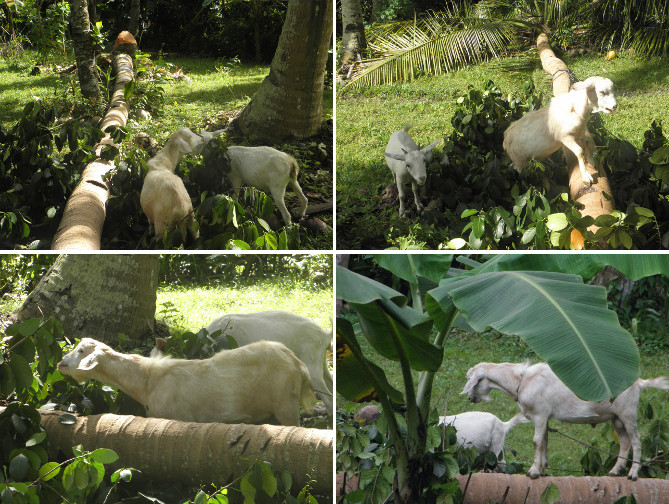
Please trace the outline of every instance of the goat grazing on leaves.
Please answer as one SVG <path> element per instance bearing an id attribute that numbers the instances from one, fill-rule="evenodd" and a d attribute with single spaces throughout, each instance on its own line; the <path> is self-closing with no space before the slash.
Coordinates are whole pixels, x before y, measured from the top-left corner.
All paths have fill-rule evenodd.
<path id="1" fill-rule="evenodd" d="M 292 313 L 278 310 L 271 310 L 253 313 L 227 314 L 220 317 L 209 324 L 206 329 L 209 334 L 221 330 L 225 335 L 232 336 L 240 347 L 262 340 L 272 341 L 282 343 L 293 352 L 307 367 L 316 396 L 322 400 L 329 415 L 333 414 L 333 380 L 327 362 L 327 351 L 332 341 L 332 334 L 323 330 L 319 325 L 308 319 Z M 165 347 L 165 340 L 157 339 L 155 352 L 150 355 L 160 355 Z"/>
<path id="2" fill-rule="evenodd" d="M 508 395 L 516 401 L 521 411 L 535 426 L 534 442 L 535 450 L 534 462 L 528 473 L 529 478 L 536 478 L 544 474 L 548 464 L 547 453 L 548 420 L 555 419 L 570 423 L 583 423 L 594 424 L 611 421 L 619 438 L 620 450 L 617 461 L 609 474 L 613 476 L 618 475 L 625 469 L 627 456 L 631 446 L 633 453 L 633 462 L 627 477 L 633 480 L 637 479 L 640 466 L 641 443 L 637 425 L 637 410 L 641 391 L 648 388 L 669 390 L 669 381 L 664 376 L 647 380 L 639 379 L 613 401 L 590 402 L 579 399 L 553 372 L 547 364 L 541 363 L 535 365 L 510 363 L 480 363 L 467 371 L 467 382 L 461 394 L 467 394 L 471 402 L 491 401 L 490 393 L 494 388 Z"/>
<path id="3" fill-rule="evenodd" d="M 62 372 L 78 380 L 95 379 L 103 383 L 117 387 L 144 406 L 149 416 L 196 422 L 261 423 L 273 419 L 284 425 L 299 425 L 299 403 L 308 411 L 315 401 L 308 369 L 292 352 L 280 343 L 263 341 L 217 354 L 210 359 L 198 360 L 173 359 L 168 357 L 153 358 L 116 352 L 106 344 L 84 337 L 73 351 L 64 356 L 57 368 Z"/>
<path id="4" fill-rule="evenodd" d="M 174 171 L 183 154 L 190 153 L 202 143 L 202 139 L 187 128 L 182 128 L 170 136 L 163 149 L 147 162 L 148 173 L 145 178 L 140 196 L 140 203 L 143 210 L 153 225 L 158 240 L 162 239 L 163 230 L 178 226 L 184 239 L 187 229 L 195 240 L 199 237 L 199 233 L 195 227 L 195 222 L 191 200 L 181 178 L 176 175 Z"/>
<path id="5" fill-rule="evenodd" d="M 499 461 L 497 467 L 501 472 L 505 472 L 506 464 L 503 450 L 506 436 L 511 429 L 520 424 L 531 422 L 523 415 L 519 413 L 506 422 L 502 422 L 498 417 L 493 414 L 485 412 L 474 411 L 448 416 L 440 416 L 438 425 L 452 425 L 456 430 L 457 444 L 465 448 L 475 447 L 479 454 L 490 452 L 494 453 Z"/>
<path id="6" fill-rule="evenodd" d="M 411 182 L 415 202 L 418 213 L 422 212 L 423 208 L 418 192 L 418 186 L 424 185 L 426 181 L 426 165 L 432 158 L 431 152 L 439 140 L 422 149 L 407 135 L 411 125 L 407 124 L 404 129 L 393 133 L 390 138 L 384 153 L 387 164 L 393 175 L 398 191 L 400 205 L 399 212 L 400 217 L 406 216 L 404 184 Z"/>
<path id="7" fill-rule="evenodd" d="M 583 182 L 590 185 L 593 181 L 592 175 L 586 170 L 586 161 L 591 164 L 595 148 L 594 143 L 587 129 L 587 122 L 591 114 L 601 112 L 609 114 L 616 110 L 617 104 L 613 91 L 613 82 L 609 79 L 595 76 L 574 84 L 569 92 L 553 98 L 546 107 L 528 113 L 519 120 L 512 123 L 504 133 L 503 147 L 511 159 L 515 170 L 520 173 L 530 159 L 546 157 L 564 146 L 577 157 Z"/>

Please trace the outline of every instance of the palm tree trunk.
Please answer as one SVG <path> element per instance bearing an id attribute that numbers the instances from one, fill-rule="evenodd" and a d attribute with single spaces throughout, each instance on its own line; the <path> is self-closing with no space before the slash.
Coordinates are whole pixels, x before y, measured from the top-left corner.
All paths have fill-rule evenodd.
<path id="1" fill-rule="evenodd" d="M 322 121 L 322 102 L 324 82 L 324 74 L 332 33 L 332 0 L 313 0 L 308 2 L 301 0 L 290 0 L 278 47 L 272 62 L 269 75 L 265 78 L 257 92 L 238 118 L 237 123 L 244 135 L 254 135 L 263 141 L 276 143 L 288 137 L 302 138 L 316 134 Z"/>
<path id="2" fill-rule="evenodd" d="M 40 410 L 42 427 L 48 432 L 49 448 L 54 456 L 58 453 L 71 453 L 72 446 L 80 444 L 87 450 L 106 448 L 114 450 L 119 456 L 118 467 L 134 467 L 149 479 L 200 486 L 203 482 L 224 485 L 243 475 L 256 460 L 270 462 L 273 471 L 288 471 L 292 477 L 292 489 L 299 491 L 309 482 L 314 494 L 332 497 L 333 431 L 286 426 L 182 422 L 173 420 L 104 414 L 78 417 L 75 425 L 62 425 L 59 420 L 64 413 Z"/>
<path id="3" fill-rule="evenodd" d="M 584 185 L 580 172 L 578 160 L 570 150 L 562 148 L 568 164 L 570 176 L 569 186 L 571 199 L 585 206 L 581 211 L 582 216 L 590 215 L 594 218 L 600 215 L 609 214 L 613 211 L 613 200 L 605 198 L 604 194 L 613 194 L 608 179 L 605 174 L 597 176 L 596 167 L 587 165 L 588 170 L 596 181 L 590 186 Z M 569 92 L 571 84 L 568 67 L 563 61 L 556 57 L 549 44 L 547 36 L 542 33 L 537 40 L 539 54 L 544 70 L 553 77 L 553 89 L 554 97 Z M 594 232 L 598 230 L 596 226 L 591 226 L 590 230 Z"/>
<path id="4" fill-rule="evenodd" d="M 103 177 L 115 166 L 113 162 L 99 158 L 85 166 L 79 183 L 66 203 L 62 219 L 52 245 L 53 250 L 99 250 L 102 231 L 106 214 L 105 206 L 109 196 L 109 189 Z M 124 98 L 125 84 L 134 78 L 132 56 L 124 51 L 134 52 L 132 47 L 136 48 L 136 43 L 125 43 L 115 47 L 114 51 L 118 51 L 113 57 L 113 68 L 116 75 L 116 82 L 109 109 L 100 127 L 107 134 L 94 148 L 99 157 L 103 145 L 114 145 L 110 135 L 105 130 L 111 126 L 125 126 L 130 108 Z M 134 40 L 128 32 L 122 32 L 116 41 L 126 40 L 129 35 Z"/>
<path id="5" fill-rule="evenodd" d="M 360 0 L 342 0 L 342 18 L 343 32 L 340 46 L 342 53 L 340 61 L 340 66 L 349 65 L 360 59 L 362 53 L 366 47 L 366 41 Z"/>
<path id="6" fill-rule="evenodd" d="M 61 323 L 68 338 L 93 337 L 101 341 L 112 344 L 117 342 L 119 334 L 123 333 L 132 341 L 147 336 L 153 336 L 159 268 L 158 255 L 113 255 L 73 254 L 60 256 L 21 306 L 13 315 L 13 319 L 19 323 L 31 318 L 55 316 Z"/>
<path id="7" fill-rule="evenodd" d="M 100 95 L 99 84 L 95 73 L 96 69 L 94 46 L 93 40 L 91 36 L 91 30 L 88 9 L 87 0 L 70 0 L 70 21 L 71 33 L 76 60 L 78 77 L 82 94 L 85 99 L 97 100 Z"/>

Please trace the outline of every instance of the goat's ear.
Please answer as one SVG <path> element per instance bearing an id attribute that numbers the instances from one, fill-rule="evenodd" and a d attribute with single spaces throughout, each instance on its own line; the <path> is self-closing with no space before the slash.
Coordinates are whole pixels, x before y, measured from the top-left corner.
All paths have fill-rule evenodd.
<path id="1" fill-rule="evenodd" d="M 405 160 L 405 154 L 399 154 L 389 153 L 385 152 L 384 155 L 387 157 L 398 160 L 403 161 Z"/>
<path id="2" fill-rule="evenodd" d="M 577 82 L 572 85 L 572 90 L 580 90 L 590 88 L 594 88 L 596 87 L 597 77 L 590 77 L 584 81 Z"/>
<path id="3" fill-rule="evenodd" d="M 104 353 L 100 350 L 95 350 L 95 351 L 83 359 L 79 364 L 77 368 L 79 370 L 86 371 L 90 370 L 94 368 L 98 365 L 98 360 Z"/>
<path id="4" fill-rule="evenodd" d="M 182 139 L 178 139 L 177 138 L 176 143 L 181 153 L 191 153 L 192 151 L 191 147 L 187 142 Z"/>
<path id="5" fill-rule="evenodd" d="M 160 351 L 164 351 L 166 344 L 166 340 L 162 338 L 157 337 L 156 339 L 155 337 L 156 346 Z"/>
<path id="6" fill-rule="evenodd" d="M 485 377 L 485 371 L 479 368 L 474 372 L 474 373 L 469 379 L 465 385 L 462 392 L 459 394 L 468 394 L 479 382 L 479 381 Z"/>
<path id="7" fill-rule="evenodd" d="M 429 153 L 439 142 L 439 140 L 438 140 L 434 142 L 421 150 L 424 154 Z"/>

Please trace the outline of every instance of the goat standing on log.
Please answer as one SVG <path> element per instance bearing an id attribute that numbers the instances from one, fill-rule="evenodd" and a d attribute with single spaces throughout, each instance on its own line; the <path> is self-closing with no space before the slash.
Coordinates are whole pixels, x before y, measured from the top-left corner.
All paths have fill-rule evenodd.
<path id="1" fill-rule="evenodd" d="M 299 403 L 308 411 L 316 400 L 311 385 L 308 369 L 290 350 L 280 343 L 263 341 L 217 354 L 210 359 L 198 360 L 173 359 L 168 357 L 151 358 L 117 352 L 105 344 L 90 338 L 83 338 L 74 350 L 64 356 L 58 366 L 59 371 L 80 381 L 93 379 L 118 388 L 146 407 L 148 416 L 194 422 L 263 423 L 273 418 L 281 424 L 299 426 Z"/>
<path id="2" fill-rule="evenodd" d="M 569 150 L 577 157 L 583 183 L 592 184 L 593 178 L 586 168 L 586 161 L 592 165 L 595 146 L 587 127 L 587 123 L 591 113 L 603 112 L 610 114 L 618 107 L 613 91 L 613 82 L 606 78 L 594 76 L 584 81 L 573 84 L 570 92 L 553 98 L 546 107 L 528 113 L 519 120 L 512 123 L 505 132 L 503 147 L 511 159 L 515 170 L 520 173 L 530 159 L 547 157 L 563 146 Z"/>
<path id="3" fill-rule="evenodd" d="M 547 447 L 548 421 L 553 418 L 568 423 L 594 424 L 611 421 L 619 438 L 620 450 L 617 462 L 608 475 L 614 476 L 619 475 L 626 467 L 628 453 L 631 446 L 633 453 L 633 462 L 627 478 L 637 480 L 640 466 L 641 450 L 641 443 L 637 425 L 637 410 L 641 391 L 648 388 L 669 390 L 669 381 L 664 376 L 647 380 L 639 379 L 613 401 L 590 402 L 579 399 L 554 373 L 546 363 L 540 363 L 535 365 L 512 363 L 480 363 L 467 371 L 467 382 L 461 394 L 468 394 L 469 400 L 474 403 L 491 400 L 490 393 L 494 388 L 508 395 L 516 401 L 522 413 L 535 424 L 534 440 L 535 452 L 534 462 L 528 473 L 529 477 L 534 479 L 544 474 L 548 464 Z"/>

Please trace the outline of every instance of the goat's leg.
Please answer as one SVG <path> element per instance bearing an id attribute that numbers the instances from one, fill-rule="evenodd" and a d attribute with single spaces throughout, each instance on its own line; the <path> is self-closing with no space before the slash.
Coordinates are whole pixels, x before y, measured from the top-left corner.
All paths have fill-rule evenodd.
<path id="1" fill-rule="evenodd" d="M 584 150 L 577 139 L 572 136 L 567 136 L 561 139 L 562 144 L 574 154 L 578 160 L 581 176 L 584 183 L 589 184 L 593 184 L 593 178 L 591 174 L 587 171 L 585 163 L 584 154 Z"/>
<path id="2" fill-rule="evenodd" d="M 630 437 L 623 423 L 620 419 L 616 418 L 613 421 L 613 425 L 619 439 L 620 450 L 616 463 L 609 473 L 610 476 L 615 476 L 619 475 L 624 471 L 627 462 L 626 458 L 628 455 L 631 445 Z"/>
<path id="3" fill-rule="evenodd" d="M 299 402 L 298 398 L 291 395 L 290 400 L 283 402 L 276 407 L 273 414 L 276 419 L 281 425 L 292 426 L 298 426 L 299 428 L 300 422 L 299 408 L 298 406 Z"/>
<path id="4" fill-rule="evenodd" d="M 640 437 L 637 426 L 636 419 L 632 422 L 628 422 L 625 426 L 628 432 L 632 447 L 632 454 L 633 462 L 630 470 L 627 477 L 632 480 L 637 480 L 640 467 L 642 452 Z"/>
<path id="5" fill-rule="evenodd" d="M 308 201 L 306 197 L 303 193 L 297 179 L 290 179 L 289 183 L 293 191 L 296 195 L 300 203 L 300 206 L 297 215 L 300 218 L 304 216 L 307 208 Z"/>
<path id="6" fill-rule="evenodd" d="M 588 129 L 586 129 L 584 134 L 583 141 L 585 148 L 586 154 L 585 152 L 585 157 L 594 167 L 595 163 L 596 145 L 593 138 Z"/>
<path id="7" fill-rule="evenodd" d="M 535 431 L 533 440 L 535 451 L 535 456 L 533 464 L 527 474 L 530 478 L 535 479 L 542 475 L 547 465 L 547 436 L 548 420 L 541 418 L 534 418 Z"/>
<path id="8" fill-rule="evenodd" d="M 400 217 L 405 217 L 406 213 L 405 206 L 405 198 L 404 185 L 403 181 L 398 178 L 396 181 L 398 192 L 398 196 L 400 205 L 399 212 Z"/>
<path id="9" fill-rule="evenodd" d="M 413 180 L 412 179 L 411 183 L 415 201 L 416 207 L 419 214 L 423 211 L 424 208 L 420 200 L 419 189 L 419 187 L 417 183 Z"/>
<path id="10" fill-rule="evenodd" d="M 271 193 L 275 203 L 279 210 L 286 225 L 291 225 L 292 222 L 290 214 L 287 210 L 284 199 L 286 186 L 270 186 Z"/>

